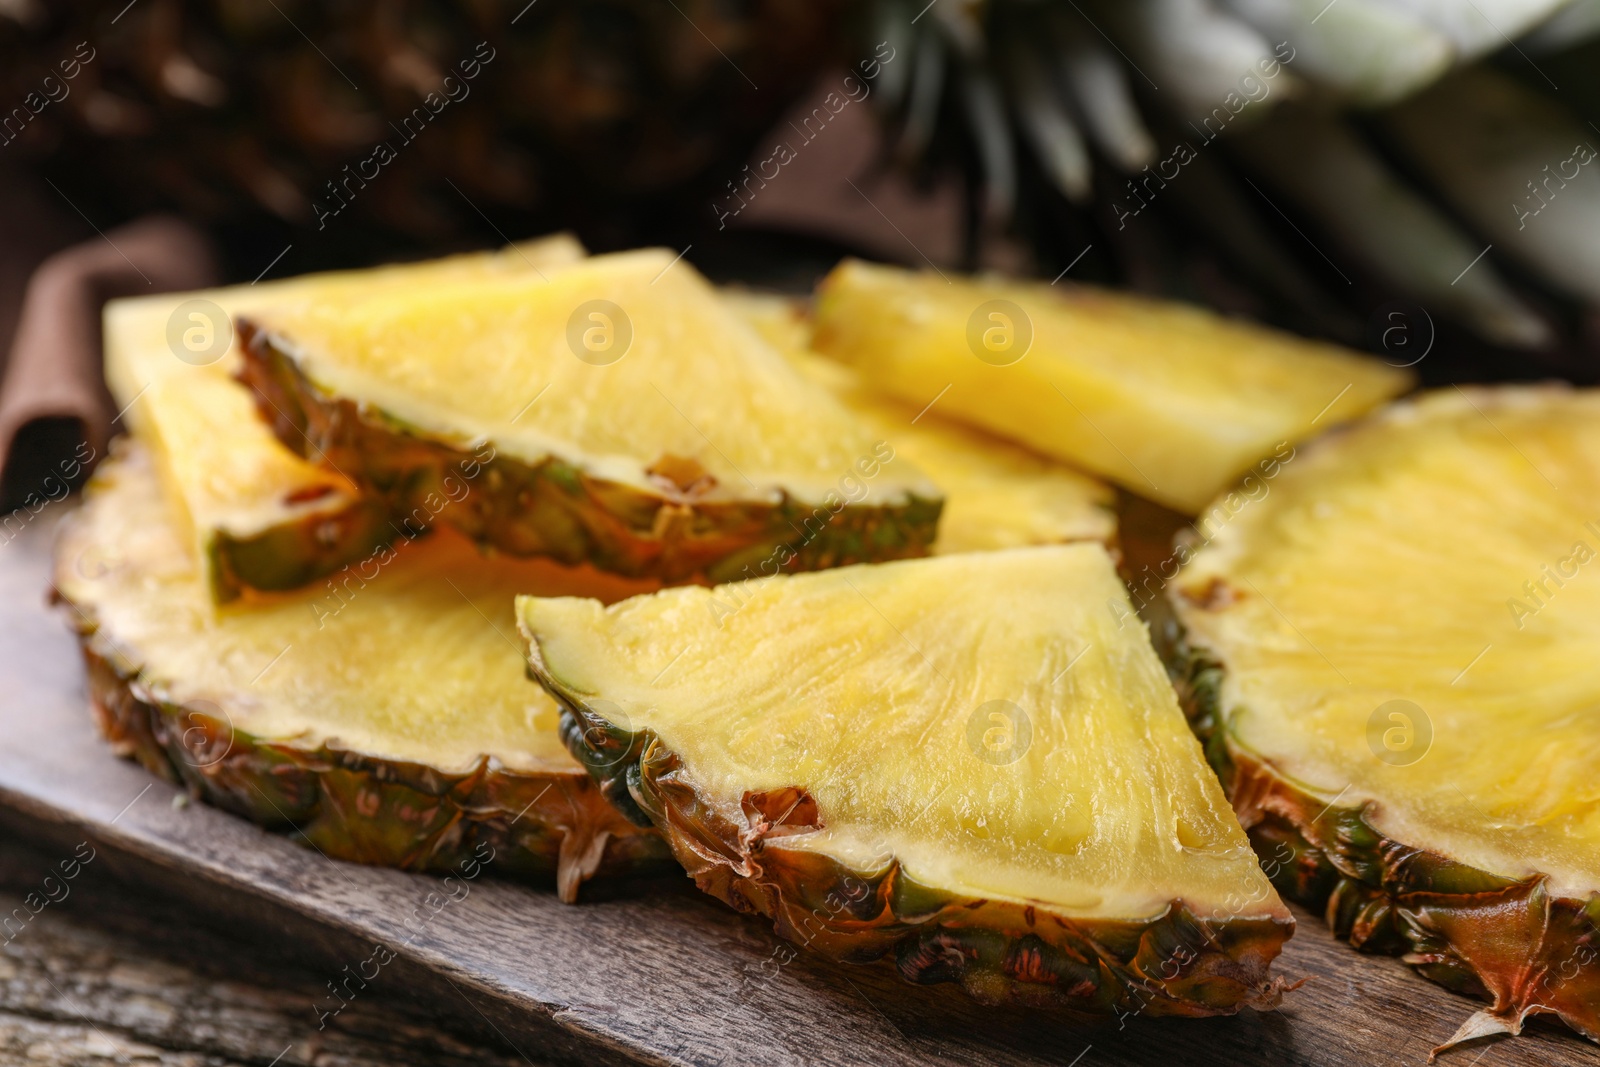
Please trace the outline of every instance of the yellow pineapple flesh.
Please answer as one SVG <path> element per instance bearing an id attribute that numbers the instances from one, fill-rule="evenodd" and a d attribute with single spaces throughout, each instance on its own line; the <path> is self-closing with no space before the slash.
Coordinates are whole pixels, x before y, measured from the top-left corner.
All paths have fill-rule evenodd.
<path id="1" fill-rule="evenodd" d="M 728 289 L 723 298 L 809 379 L 824 386 L 898 452 L 911 460 L 945 494 L 938 534 L 932 549 L 934 555 L 1091 540 L 1112 544 L 1117 532 L 1114 491 L 1102 481 L 1000 438 L 949 419 L 932 410 L 920 411 L 868 387 L 853 369 L 818 356 L 810 347 L 811 330 L 802 305 L 791 297 Z"/>
<path id="2" fill-rule="evenodd" d="M 1429 977 L 1494 999 L 1477 1032 L 1519 1028 L 1525 1013 L 1550 1010 L 1600 1040 L 1600 960 L 1582 954 L 1600 907 L 1600 679 L 1592 665 L 1600 629 L 1600 524 L 1600 393 L 1553 387 L 1453 388 L 1427 394 L 1309 447 L 1283 469 L 1268 495 L 1244 508 L 1186 563 L 1171 598 L 1191 648 L 1190 688 L 1245 823 L 1309 858 L 1282 887 L 1328 909 L 1329 920 L 1358 946 L 1401 951 Z"/>
<path id="3" fill-rule="evenodd" d="M 225 348 L 231 317 L 292 298 L 339 303 L 384 290 L 407 291 L 456 279 L 538 272 L 583 257 L 584 249 L 570 236 L 558 235 L 496 251 L 359 271 L 338 272 L 244 286 L 116 300 L 106 305 L 104 329 L 107 381 L 130 427 L 151 449 L 164 484 L 205 568 L 216 599 L 224 602 L 249 591 L 290 589 L 338 569 L 394 536 L 385 511 L 339 471 L 305 458 L 279 441 L 268 422 L 258 416 L 255 396 L 232 377 L 241 362 L 237 341 Z"/>
<path id="4" fill-rule="evenodd" d="M 462 282 L 338 303 L 306 297 L 246 315 L 246 375 L 267 409 L 287 413 L 278 435 L 292 447 L 309 447 L 400 512 L 415 513 L 419 497 L 437 496 L 456 471 L 470 466 L 467 489 L 433 517 L 500 551 L 583 562 L 628 575 L 680 579 L 703 574 L 735 576 L 767 566 L 802 569 L 926 553 L 939 516 L 939 492 L 911 462 L 884 453 L 881 441 L 824 389 L 806 380 L 727 307 L 693 267 L 663 249 L 591 257 L 541 276 Z"/>
<path id="5" fill-rule="evenodd" d="M 815 340 L 818 351 L 854 366 L 867 382 L 918 408 L 937 400 L 938 410 L 1107 478 L 1130 491 L 1191 515 L 1273 450 L 1355 417 L 1411 387 L 1411 374 L 1327 344 L 1303 339 L 1184 305 L 1084 287 L 983 279 L 954 279 L 847 260 L 818 289 Z"/>
<path id="6" fill-rule="evenodd" d="M 102 464 L 57 544 L 55 587 L 84 643 L 92 694 L 106 734 L 156 772 L 183 782 L 201 797 L 273 827 L 292 829 L 331 857 L 414 868 L 449 868 L 464 858 L 502 852 L 500 870 L 555 878 L 569 900 L 582 879 L 603 869 L 618 873 L 659 855 L 659 845 L 612 811 L 560 743 L 555 702 L 525 682 L 508 587 L 619 598 L 638 591 L 640 584 L 537 562 L 486 561 L 470 543 L 447 532 L 382 548 L 343 575 L 337 587 L 298 591 L 240 610 L 220 611 L 161 486 L 150 449 L 121 438 L 113 456 Z"/>
<path id="7" fill-rule="evenodd" d="M 838 959 L 865 960 L 893 951 L 903 973 L 914 981 L 959 980 L 979 996 L 1052 1001 L 1109 1012 L 1154 991 L 1153 1012 L 1212 1014 L 1277 999 L 1266 967 L 1293 924 L 1267 883 L 1188 727 L 1145 632 L 1109 609 L 1128 602 L 1106 549 L 1086 543 L 850 567 L 733 586 L 677 588 L 607 606 L 592 599 L 519 597 L 518 614 L 535 676 L 568 708 L 563 725 L 569 743 L 619 805 L 660 828 L 702 889 L 774 919 L 780 932 Z"/>

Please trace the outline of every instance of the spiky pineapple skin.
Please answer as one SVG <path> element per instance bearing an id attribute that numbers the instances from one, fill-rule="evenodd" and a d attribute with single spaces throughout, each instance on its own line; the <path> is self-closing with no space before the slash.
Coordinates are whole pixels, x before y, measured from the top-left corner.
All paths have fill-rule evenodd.
<path id="1" fill-rule="evenodd" d="M 1180 699 L 1268 875 L 1281 895 L 1323 914 L 1333 933 L 1360 951 L 1402 956 L 1420 975 L 1458 992 L 1492 1001 L 1487 1013 L 1516 1033 L 1524 1017 L 1536 1011 L 1554 1013 L 1579 1033 L 1600 1042 L 1600 893 L 1583 900 L 1549 895 L 1544 874 L 1514 881 L 1387 837 L 1371 825 L 1364 807 L 1326 805 L 1237 741 L 1230 733 L 1221 697 L 1225 667 L 1184 643 L 1180 634 L 1172 646 Z"/>
<path id="2" fill-rule="evenodd" d="M 761 817 L 762 799 L 746 794 L 743 826 L 721 815 L 683 770 L 680 759 L 648 731 L 629 732 L 595 715 L 539 666 L 537 646 L 529 650 L 537 678 L 562 706 L 561 733 L 571 753 L 591 771 L 602 793 L 638 824 L 655 826 L 698 887 L 741 912 L 770 918 L 778 935 L 837 962 L 868 963 L 891 955 L 902 977 L 919 985 L 958 981 L 969 994 L 986 1003 L 1011 1002 L 1094 1014 L 1208 1016 L 1236 1013 L 1241 1006 L 1271 1009 L 1290 986 L 1267 969 L 1293 930 L 1293 921 L 1206 916 L 1177 899 L 1163 915 L 1144 922 L 1066 920 L 1043 907 L 957 895 L 917 883 L 894 861 L 883 871 L 863 872 L 820 854 L 763 847 L 784 832 Z M 801 790 L 785 790 L 774 806 L 786 810 L 807 799 Z"/>
<path id="3" fill-rule="evenodd" d="M 878 506 L 846 504 L 837 512 L 785 496 L 778 504 L 749 502 L 685 503 L 596 477 L 553 456 L 533 466 L 498 454 L 483 459 L 410 433 L 404 424 L 319 390 L 264 333 L 240 322 L 245 355 L 240 376 L 257 396 L 259 409 L 288 447 L 345 471 L 405 525 L 445 521 L 482 545 L 518 556 L 548 556 L 570 565 L 585 563 L 629 577 L 678 581 L 703 576 L 714 582 L 769 575 L 779 570 L 802 571 L 927 555 L 935 537 L 942 501 L 911 496 L 906 503 Z M 446 491 L 452 479 L 470 486 L 458 502 Z"/>
<path id="4" fill-rule="evenodd" d="M 218 529 L 203 546 L 210 565 L 206 568 L 214 601 L 223 605 L 256 593 L 276 593 L 300 588 L 368 557 L 397 537 L 387 509 L 376 501 L 363 499 L 338 510 L 309 516 L 293 522 L 280 523 L 255 536 L 238 537 Z"/>
<path id="5" fill-rule="evenodd" d="M 483 863 L 487 845 L 496 872 L 546 884 L 553 879 L 562 899 L 572 903 L 584 878 L 638 873 L 664 864 L 668 852 L 655 832 L 635 826 L 604 801 L 588 779 L 576 774 L 539 774 L 511 771 L 486 758 L 466 773 L 451 774 L 423 765 L 320 746 L 313 748 L 256 738 L 205 710 L 166 701 L 140 682 L 137 668 L 123 661 L 110 638 L 98 632 L 89 607 L 79 605 L 73 615 L 85 659 L 91 702 L 100 730 L 117 752 L 208 803 L 273 830 L 292 830 L 298 839 L 331 858 L 416 871 L 462 871 L 467 864 Z"/>

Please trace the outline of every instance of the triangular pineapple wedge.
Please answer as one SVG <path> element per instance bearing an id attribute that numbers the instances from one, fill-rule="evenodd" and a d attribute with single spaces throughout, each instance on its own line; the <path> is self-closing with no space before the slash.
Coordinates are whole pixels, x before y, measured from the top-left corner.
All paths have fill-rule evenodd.
<path id="1" fill-rule="evenodd" d="M 1103 482 L 984 432 L 944 418 L 931 410 L 919 411 L 870 389 L 853 369 L 819 356 L 810 349 L 811 330 L 799 300 L 779 295 L 725 289 L 722 297 L 810 380 L 825 387 L 893 448 L 927 474 L 945 495 L 933 555 L 1091 540 L 1113 543 L 1117 529 L 1114 492 Z"/>
<path id="2" fill-rule="evenodd" d="M 546 563 L 486 562 L 470 543 L 447 533 L 382 549 L 346 574 L 337 593 L 301 591 L 243 611 L 216 612 L 202 573 L 162 493 L 149 449 L 125 438 L 92 478 L 83 507 L 67 520 L 57 545 L 55 588 L 83 642 L 94 705 L 106 736 L 157 774 L 183 782 L 198 796 L 270 827 L 297 830 L 306 841 L 331 857 L 417 869 L 448 869 L 494 857 L 496 870 L 557 880 L 563 899 L 574 899 L 579 882 L 595 872 L 623 872 L 665 855 L 659 841 L 616 814 L 557 738 L 557 706 L 525 680 L 507 589 L 516 588 L 623 596 L 639 587 L 609 576 L 573 574 Z"/>
<path id="3" fill-rule="evenodd" d="M 299 587 L 359 559 L 396 535 L 382 502 L 362 498 L 355 485 L 336 470 L 308 461 L 282 444 L 256 412 L 253 394 L 230 377 L 240 365 L 237 345 L 228 347 L 229 317 L 290 298 L 343 303 L 362 293 L 425 288 L 445 281 L 537 272 L 584 257 L 584 249 L 570 236 L 560 235 L 495 251 L 367 270 L 327 273 L 253 285 L 116 300 L 108 304 L 103 318 L 107 381 L 128 425 L 152 448 L 161 477 L 202 562 L 215 598 L 223 603 L 248 590 L 274 591 Z"/>
<path id="4" fill-rule="evenodd" d="M 287 301 L 245 317 L 246 373 L 286 443 L 324 457 L 416 524 L 450 523 L 485 544 L 515 555 L 546 555 L 630 575 L 677 579 L 700 575 L 740 577 L 923 554 L 935 535 L 939 492 L 821 388 L 807 381 L 726 306 L 699 273 L 668 251 L 648 250 L 589 258 L 541 277 L 442 285 L 354 302 Z"/>
<path id="5" fill-rule="evenodd" d="M 1600 1040 L 1600 952 L 1593 947 L 1600 892 L 1600 568 L 1600 393 L 1552 387 L 1446 389 L 1400 405 L 1309 448 L 1282 470 L 1269 495 L 1248 505 L 1188 559 L 1171 596 L 1191 651 L 1186 673 L 1199 722 L 1236 806 L 1281 890 L 1325 911 L 1336 932 L 1367 951 L 1401 952 L 1426 977 L 1495 1001 L 1460 1036 L 1516 1030 L 1529 1012 L 1551 1012 Z"/>
<path id="6" fill-rule="evenodd" d="M 517 610 L 534 674 L 565 706 L 562 732 L 616 804 L 661 831 L 699 886 L 737 908 L 770 916 L 780 934 L 833 958 L 861 962 L 892 954 L 905 978 L 922 983 L 957 980 L 978 997 L 1057 1003 L 1086 1010 L 1201 1015 L 1275 1003 L 1281 986 L 1267 971 L 1294 924 L 1267 881 L 1185 721 L 1143 627 L 1127 619 L 1127 597 L 1103 546 L 1078 544 L 866 565 L 716 588 L 682 587 L 606 606 L 592 599 L 518 597 Z"/>
<path id="7" fill-rule="evenodd" d="M 1279 448 L 1357 416 L 1412 386 L 1411 374 L 1331 345 L 1313 342 L 1188 306 L 1084 287 L 978 279 L 954 279 L 847 260 L 825 279 L 818 292 L 815 344 L 825 354 L 854 365 L 867 381 L 918 408 L 926 405 L 1097 473 L 1142 496 L 1191 514 Z"/>

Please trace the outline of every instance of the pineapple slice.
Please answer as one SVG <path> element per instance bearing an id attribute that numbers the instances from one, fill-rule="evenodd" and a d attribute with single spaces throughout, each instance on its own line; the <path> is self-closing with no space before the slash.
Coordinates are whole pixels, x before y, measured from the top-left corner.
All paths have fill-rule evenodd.
<path id="1" fill-rule="evenodd" d="M 1113 544 L 1117 530 L 1114 492 L 1105 483 L 985 433 L 950 421 L 933 412 L 916 410 L 869 390 L 852 369 L 818 356 L 810 349 L 810 331 L 801 302 L 790 297 L 726 289 L 723 299 L 812 381 L 827 388 L 882 439 L 927 474 L 946 495 L 933 550 L 934 555 L 1091 540 Z"/>
<path id="2" fill-rule="evenodd" d="M 1551 1011 L 1591 1038 L 1600 1039 L 1600 955 L 1591 945 L 1600 908 L 1600 679 L 1593 663 L 1600 618 L 1600 433 L 1600 393 L 1551 386 L 1432 392 L 1313 446 L 1284 468 L 1267 497 L 1244 508 L 1186 563 L 1171 596 L 1190 648 L 1189 684 L 1198 720 L 1242 818 L 1285 894 L 1325 908 L 1338 934 L 1366 950 L 1403 952 L 1422 974 L 1455 989 L 1489 995 L 1495 1002 L 1457 1037 L 1519 1029 L 1526 1013 Z"/>
<path id="3" fill-rule="evenodd" d="M 959 980 L 978 997 L 1057 1003 L 1088 1010 L 1204 1015 L 1275 1003 L 1282 987 L 1267 971 L 1294 925 L 1256 861 L 1191 733 L 1142 626 L 1122 624 L 1109 605 L 1127 606 L 1126 594 L 1102 545 L 1082 543 L 860 566 L 712 588 L 680 587 L 606 607 L 593 599 L 518 597 L 517 612 L 534 674 L 565 706 L 562 731 L 611 799 L 641 823 L 658 826 L 699 886 L 733 906 L 772 917 L 780 934 L 836 959 L 863 962 L 892 952 L 904 977 L 920 983 Z"/>
<path id="4" fill-rule="evenodd" d="M 311 299 L 278 303 L 242 319 L 248 377 L 286 444 L 323 455 L 417 525 L 452 524 L 479 541 L 515 555 L 543 554 L 628 575 L 678 579 L 699 575 L 743 577 L 926 553 L 939 519 L 939 491 L 824 391 L 803 378 L 728 309 L 694 269 L 663 250 L 649 250 L 589 258 L 538 279 L 519 278 L 454 284 L 342 303 Z"/>
<path id="5" fill-rule="evenodd" d="M 1411 374 L 1352 353 L 1183 305 L 1094 289 L 978 279 L 954 280 L 848 260 L 826 278 L 819 289 L 815 343 L 821 352 L 856 366 L 867 380 L 919 408 L 928 405 L 1106 477 L 1133 492 L 1191 515 L 1275 449 L 1361 414 L 1412 386 Z"/>
<path id="6" fill-rule="evenodd" d="M 162 495 L 151 451 L 125 438 L 92 480 L 83 508 L 69 519 L 58 543 L 55 582 L 83 642 L 94 705 L 103 730 L 122 752 L 216 804 L 272 828 L 292 828 L 327 856 L 414 869 L 447 869 L 495 854 L 500 870 L 556 880 L 563 899 L 574 899 L 579 882 L 595 872 L 624 872 L 666 855 L 659 840 L 618 816 L 559 742 L 555 702 L 526 684 L 506 587 L 621 596 L 637 591 L 639 582 L 562 571 L 549 563 L 485 562 L 471 544 L 449 534 L 383 548 L 346 574 L 337 592 L 294 593 L 246 611 L 216 614 L 202 571 Z"/>
<path id="7" fill-rule="evenodd" d="M 583 258 L 584 248 L 565 234 L 496 251 L 376 269 L 315 275 L 248 286 L 116 300 L 106 305 L 104 330 L 107 382 L 135 432 L 151 447 L 163 481 L 206 572 L 206 580 L 219 603 L 231 600 L 248 590 L 284 590 L 298 587 L 358 560 L 395 536 L 385 506 L 363 496 L 340 472 L 309 462 L 283 445 L 256 413 L 253 395 L 230 377 L 240 361 L 237 348 L 179 358 L 186 332 L 220 347 L 226 340 L 226 316 L 295 297 L 344 302 L 358 294 L 438 284 L 448 278 L 477 278 L 538 271 Z"/>

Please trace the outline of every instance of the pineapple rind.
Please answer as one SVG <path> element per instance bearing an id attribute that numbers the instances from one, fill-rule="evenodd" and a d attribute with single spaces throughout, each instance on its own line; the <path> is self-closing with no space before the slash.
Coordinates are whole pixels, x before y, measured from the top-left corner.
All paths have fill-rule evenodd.
<path id="1" fill-rule="evenodd" d="M 1397 800 L 1381 795 L 1341 805 L 1333 789 L 1312 786 L 1279 766 L 1286 753 L 1259 751 L 1243 738 L 1250 709 L 1218 650 L 1196 628 L 1185 634 L 1181 620 L 1207 623 L 1209 586 L 1179 578 L 1168 598 L 1179 620 L 1166 652 L 1183 704 L 1268 874 L 1283 896 L 1322 911 L 1335 933 L 1360 951 L 1400 955 L 1423 976 L 1459 992 L 1492 1001 L 1440 1048 L 1489 1033 L 1518 1033 L 1528 1014 L 1553 1013 L 1578 1032 L 1600 1042 L 1600 893 L 1577 881 L 1570 862 L 1539 860 L 1480 845 L 1475 863 L 1498 858 L 1517 874 L 1497 874 L 1449 854 L 1471 839 L 1460 834 L 1425 843 L 1427 821 L 1397 820 Z M 1504 442 L 1507 465 L 1525 464 L 1530 485 L 1547 480 L 1526 454 L 1533 449 L 1526 439 L 1519 448 L 1497 417 L 1550 405 L 1535 423 L 1548 427 L 1592 415 L 1597 395 L 1555 385 L 1440 391 L 1392 407 L 1305 450 L 1296 471 L 1338 472 L 1341 449 L 1361 446 L 1359 437 L 1458 417 L 1486 423 L 1485 439 Z M 1221 551 L 1201 572 L 1206 582 L 1227 584 L 1230 566 L 1261 556 L 1264 545 L 1250 545 L 1237 528 L 1193 558 Z M 1472 468 L 1478 493 L 1498 502 L 1510 523 L 1536 522 L 1531 505 L 1502 495 L 1489 461 L 1479 455 Z M 1556 473 L 1560 485 L 1573 492 L 1566 478 L 1593 456 L 1579 445 L 1573 468 Z M 1314 498 L 1335 515 L 1344 502 L 1328 485 Z M 1396 478 L 1399 459 L 1380 468 L 1384 479 Z M 1406 441 L 1407 457 L 1422 446 Z M 1480 749 L 1491 764 L 1496 753 Z"/>
<path id="2" fill-rule="evenodd" d="M 252 536 L 237 536 L 221 528 L 211 531 L 200 546 L 210 562 L 208 573 L 214 600 L 221 605 L 247 595 L 250 590 L 271 593 L 297 589 L 364 558 L 390 542 L 394 536 L 387 510 L 374 501 L 359 499 L 334 511 L 308 515 L 277 523 Z"/>
<path id="3" fill-rule="evenodd" d="M 920 984 L 954 982 L 985 1003 L 1013 1002 L 1100 1014 L 1202 1016 L 1232 1014 L 1242 1006 L 1271 1009 L 1290 986 L 1268 969 L 1294 928 L 1291 918 L 1202 916 L 1181 899 L 1147 922 L 1062 917 L 1044 907 L 954 893 L 920 884 L 894 861 L 884 870 L 862 870 L 820 852 L 782 848 L 782 826 L 770 826 L 754 811 L 743 826 L 725 817 L 651 731 L 626 732 L 600 717 L 585 701 L 539 668 L 536 644 L 529 652 L 541 681 L 563 705 L 562 734 L 571 752 L 594 774 L 602 793 L 638 824 L 655 826 L 697 886 L 740 912 L 770 917 L 778 935 L 836 961 L 865 964 L 890 955 L 904 979 Z"/>
<path id="4" fill-rule="evenodd" d="M 737 909 L 772 918 L 780 935 L 838 961 L 864 962 L 892 954 L 905 978 L 918 982 L 960 981 L 974 996 L 1105 1011 L 1203 1015 L 1274 1003 L 1282 988 L 1268 968 L 1294 924 L 1258 867 L 1188 731 L 1141 628 L 1118 635 L 1113 623 L 1070 633 L 1116 646 L 1079 669 L 1080 690 L 1036 708 L 1041 728 L 1022 774 L 969 773 L 959 721 L 941 696 L 923 702 L 900 657 L 928 652 L 941 629 L 997 672 L 984 678 L 963 668 L 925 688 L 968 695 L 1024 683 L 1041 661 L 1039 682 L 1060 683 L 1069 631 L 1035 631 L 1032 620 L 1052 619 L 1069 582 L 1087 605 L 1079 622 L 1099 622 L 1099 598 L 1121 592 L 1109 559 L 1098 546 L 1074 545 L 894 564 L 786 578 L 750 600 L 723 649 L 706 651 L 724 622 L 700 619 L 698 610 L 738 590 L 671 590 L 604 608 L 592 600 L 520 597 L 517 610 L 533 676 L 563 705 L 561 737 L 611 800 L 637 823 L 657 826 L 699 886 Z M 785 634 L 802 618 L 829 648 L 856 649 L 863 660 L 820 661 L 815 648 Z M 1075 801 L 1100 812 L 1073 843 L 1051 831 Z M 1019 591 L 1018 582 L 1034 583 L 1003 617 L 983 618 L 979 599 Z M 915 739 L 907 762 L 872 747 L 898 730 Z M 1062 769 L 1080 753 L 1096 751 L 1091 736 L 1129 747 L 1088 756 L 1082 779 Z M 663 688 L 654 663 L 704 650 Z M 875 635 L 901 618 L 903 644 L 878 653 Z M 996 824 L 986 833 L 963 799 L 971 786 Z M 814 675 L 765 666 L 773 655 L 815 663 Z M 1103 782 L 1154 782 L 1159 801 L 1142 790 L 1101 792 Z M 1051 797 L 1036 809 L 1011 807 L 1007 797 Z M 942 609 L 924 611 L 925 633 L 905 613 L 938 601 Z M 1218 814 L 1215 838 L 1201 832 L 1202 810 Z M 904 698 L 883 695 L 898 678 L 908 681 Z M 903 794 L 928 787 L 925 806 Z M 1138 722 L 1128 734 L 1107 727 Z"/>
<path id="5" fill-rule="evenodd" d="M 236 345 L 212 363 L 198 366 L 180 362 L 168 347 L 168 317 L 185 302 L 201 298 L 230 315 L 313 294 L 332 302 L 404 287 L 425 287 L 455 278 L 492 277 L 552 267 L 580 259 L 587 253 L 571 235 L 559 234 L 493 251 L 463 254 L 430 261 L 310 275 L 252 285 L 116 300 L 106 306 L 106 380 L 135 433 L 154 449 L 168 495 L 178 507 L 207 566 L 213 598 L 222 604 L 256 591 L 279 592 L 299 587 L 362 559 L 395 539 L 386 511 L 337 472 L 314 465 L 283 446 L 255 416 L 255 398 L 229 375 L 239 358 Z"/>
<path id="6" fill-rule="evenodd" d="M 488 753 L 450 769 L 408 759 L 362 752 L 302 730 L 305 737 L 260 737 L 246 729 L 255 695 L 207 689 L 214 701 L 196 701 L 173 694 L 144 667 L 138 638 L 116 633 L 97 604 L 92 585 L 75 573 L 73 557 L 103 549 L 89 533 L 91 516 L 81 513 L 67 519 L 58 542 L 54 591 L 79 637 L 86 661 L 91 703 L 101 730 L 117 751 L 202 800 L 273 830 L 288 831 L 331 858 L 411 870 L 460 870 L 465 863 L 494 861 L 496 871 L 545 883 L 553 879 L 563 900 L 575 901 L 580 883 L 593 876 L 636 873 L 665 862 L 666 850 L 659 838 L 617 814 L 579 767 L 542 764 L 513 768 Z M 94 499 L 106 482 L 141 481 L 113 491 L 156 490 L 157 482 L 142 449 L 120 439 L 90 484 L 88 509 L 116 503 Z M 308 725 L 315 723 L 315 708 L 308 710 Z"/>
<path id="7" fill-rule="evenodd" d="M 1484 1014 L 1515 1034 L 1528 1014 L 1552 1013 L 1587 1037 L 1600 1042 L 1600 948 L 1594 947 L 1600 915 L 1600 893 L 1581 899 L 1550 894 L 1544 874 L 1515 881 L 1387 837 L 1372 826 L 1366 806 L 1331 805 L 1238 742 L 1226 727 L 1220 702 L 1222 666 L 1191 650 L 1179 672 L 1182 701 L 1273 884 L 1284 897 L 1321 913 L 1335 934 L 1360 951 L 1401 956 L 1423 976 L 1457 992 L 1493 1001 Z"/>
<path id="8" fill-rule="evenodd" d="M 908 492 L 903 502 L 814 504 L 783 495 L 776 503 L 732 500 L 686 502 L 601 477 L 552 456 L 534 465 L 493 451 L 463 449 L 416 434 L 396 418 L 322 391 L 263 333 L 241 321 L 245 358 L 241 375 L 261 399 L 260 411 L 290 448 L 317 456 L 358 479 L 400 522 L 422 527 L 444 521 L 483 545 L 518 556 L 548 556 L 567 564 L 587 563 L 620 575 L 677 581 L 701 575 L 720 581 L 926 555 L 936 532 L 942 501 Z M 878 460 L 893 459 L 892 448 Z"/>
<path id="9" fill-rule="evenodd" d="M 258 738 L 189 707 L 163 699 L 139 683 L 138 672 L 121 663 L 112 645 L 90 631 L 82 635 L 92 705 L 101 731 L 118 752 L 200 799 L 271 830 L 288 832 L 330 858 L 415 871 L 461 871 L 468 862 L 493 863 L 497 873 L 548 884 L 553 879 L 564 902 L 573 902 L 584 879 L 637 874 L 666 860 L 661 840 L 616 816 L 582 775 L 519 772 L 485 758 L 466 774 L 319 745 L 309 748 Z M 228 752 L 212 764 L 210 753 Z"/>

